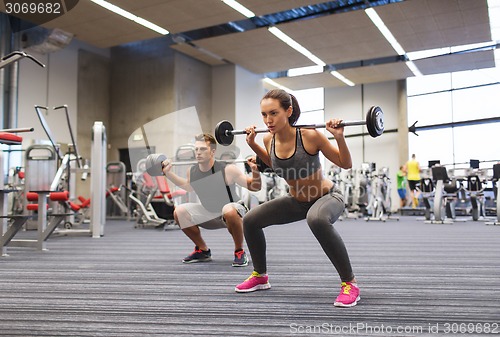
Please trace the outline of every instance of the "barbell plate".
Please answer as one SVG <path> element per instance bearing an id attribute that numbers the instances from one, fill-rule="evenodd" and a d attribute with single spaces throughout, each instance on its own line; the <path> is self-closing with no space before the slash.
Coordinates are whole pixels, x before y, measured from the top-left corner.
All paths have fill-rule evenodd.
<path id="1" fill-rule="evenodd" d="M 369 133 L 371 137 L 375 138 L 383 134 L 384 130 L 383 112 L 381 108 L 377 106 L 372 106 L 369 110 L 366 116 L 366 126 Z"/>
<path id="2" fill-rule="evenodd" d="M 232 124 L 228 121 L 227 120 L 223 120 L 216 125 L 215 132 L 215 137 L 218 143 L 224 146 L 228 146 L 232 143 L 234 139 L 233 128 Z"/>
<path id="3" fill-rule="evenodd" d="M 166 160 L 167 158 L 165 155 L 161 154 L 151 154 L 147 156 L 146 161 L 146 171 L 149 175 L 154 176 L 159 176 L 163 175 L 162 166 L 162 162 Z"/>

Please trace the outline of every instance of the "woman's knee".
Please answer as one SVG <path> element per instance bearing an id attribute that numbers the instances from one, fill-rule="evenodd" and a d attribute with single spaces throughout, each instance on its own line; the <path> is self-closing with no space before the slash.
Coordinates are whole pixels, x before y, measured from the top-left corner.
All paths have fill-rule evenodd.
<path id="1" fill-rule="evenodd" d="M 316 214 L 315 215 L 311 214 L 308 214 L 306 220 L 307 223 L 313 233 L 315 233 L 320 232 L 328 228 L 333 226 L 328 217 L 323 216 L 321 217 Z"/>
<path id="2" fill-rule="evenodd" d="M 259 224 L 263 222 L 263 220 L 254 209 L 251 209 L 243 218 L 243 226 L 245 230 L 252 230 L 253 228 L 257 228 Z"/>
<path id="3" fill-rule="evenodd" d="M 313 232 L 327 228 L 333 226 L 333 223 L 336 222 L 344 210 L 344 204 L 340 200 L 332 199 L 329 201 L 313 205 L 307 214 L 306 219 L 309 226 Z"/>

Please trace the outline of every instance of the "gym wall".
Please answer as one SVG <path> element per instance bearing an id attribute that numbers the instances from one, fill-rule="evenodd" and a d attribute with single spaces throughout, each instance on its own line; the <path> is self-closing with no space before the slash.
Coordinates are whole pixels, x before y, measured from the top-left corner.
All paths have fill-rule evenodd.
<path id="1" fill-rule="evenodd" d="M 374 105 L 380 106 L 384 113 L 384 122 L 385 130 L 398 129 L 396 133 L 384 133 L 381 137 L 373 138 L 368 135 L 364 136 L 347 137 L 347 143 L 350 149 L 353 163 L 353 169 L 360 169 L 363 162 L 375 162 L 377 170 L 383 167 L 388 167 L 391 180 L 394 181 L 401 162 L 405 163 L 406 159 L 399 158 L 399 147 L 404 145 L 398 139 L 398 132 L 407 132 L 404 127 L 399 127 L 400 121 L 399 114 L 406 114 L 406 111 L 399 111 L 398 90 L 400 90 L 397 81 L 384 82 L 351 87 L 335 88 L 325 88 L 325 119 L 336 118 L 341 118 L 345 120 L 364 120 L 368 109 Z M 367 128 L 360 126 L 353 126 L 345 129 L 345 136 L 361 134 Z M 392 200 L 399 200 L 395 184 L 392 188 Z M 396 210 L 399 204 L 393 202 L 392 208 Z"/>

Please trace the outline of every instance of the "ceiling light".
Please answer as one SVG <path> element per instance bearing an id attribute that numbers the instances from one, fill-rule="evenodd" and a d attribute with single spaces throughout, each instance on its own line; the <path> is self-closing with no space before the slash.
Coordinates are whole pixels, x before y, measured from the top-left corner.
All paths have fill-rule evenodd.
<path id="1" fill-rule="evenodd" d="M 325 67 L 317 65 L 316 66 L 312 66 L 296 68 L 289 69 L 287 72 L 287 76 L 290 77 L 305 75 L 311 74 L 322 73 Z"/>
<path id="2" fill-rule="evenodd" d="M 415 76 L 422 76 L 422 74 L 413 61 L 407 61 L 406 64 L 407 66 L 412 72 Z"/>
<path id="3" fill-rule="evenodd" d="M 313 62 L 318 65 L 323 67 L 327 65 L 326 64 L 316 56 L 304 47 L 287 35 L 280 30 L 276 27 L 269 27 L 268 29 L 271 33 L 291 47 L 308 58 Z"/>
<path id="4" fill-rule="evenodd" d="M 330 73 L 335 77 L 341 81 L 349 86 L 356 86 L 354 85 L 356 84 L 349 80 L 338 72 L 336 71 L 331 71 Z"/>
<path id="5" fill-rule="evenodd" d="M 224 3 L 240 13 L 246 17 L 249 18 L 255 17 L 255 14 L 250 10 L 234 0 L 222 0 Z"/>
<path id="6" fill-rule="evenodd" d="M 393 35 L 373 8 L 368 8 L 364 10 L 367 15 L 379 30 L 395 51 L 399 55 L 406 55 L 405 51 Z M 421 73 L 413 62 L 406 62 L 406 64 L 415 76 L 421 76 Z"/>
<path id="7" fill-rule="evenodd" d="M 137 23 L 162 35 L 166 35 L 169 34 L 169 31 L 157 25 L 135 15 L 121 8 L 106 1 L 102 0 L 91 0 L 92 2 L 117 14 L 128 19 Z"/>
<path id="8" fill-rule="evenodd" d="M 395 38 L 379 16 L 373 8 L 366 8 L 365 12 L 371 20 L 376 26 L 393 48 L 398 54 L 399 55 L 405 55 L 406 53 L 399 43 Z"/>

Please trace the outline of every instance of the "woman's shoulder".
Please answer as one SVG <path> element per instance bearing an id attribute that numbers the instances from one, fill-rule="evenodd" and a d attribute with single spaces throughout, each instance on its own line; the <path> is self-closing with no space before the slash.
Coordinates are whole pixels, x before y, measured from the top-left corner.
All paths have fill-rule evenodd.
<path id="1" fill-rule="evenodd" d="M 264 144 L 269 144 L 269 143 L 272 139 L 273 138 L 273 134 L 269 133 L 265 133 L 267 134 L 264 134 L 263 140 Z"/>
<path id="2" fill-rule="evenodd" d="M 304 140 L 315 142 L 321 140 L 325 137 L 323 133 L 321 133 L 318 129 L 306 128 L 301 128 L 300 131 L 302 139 Z"/>

